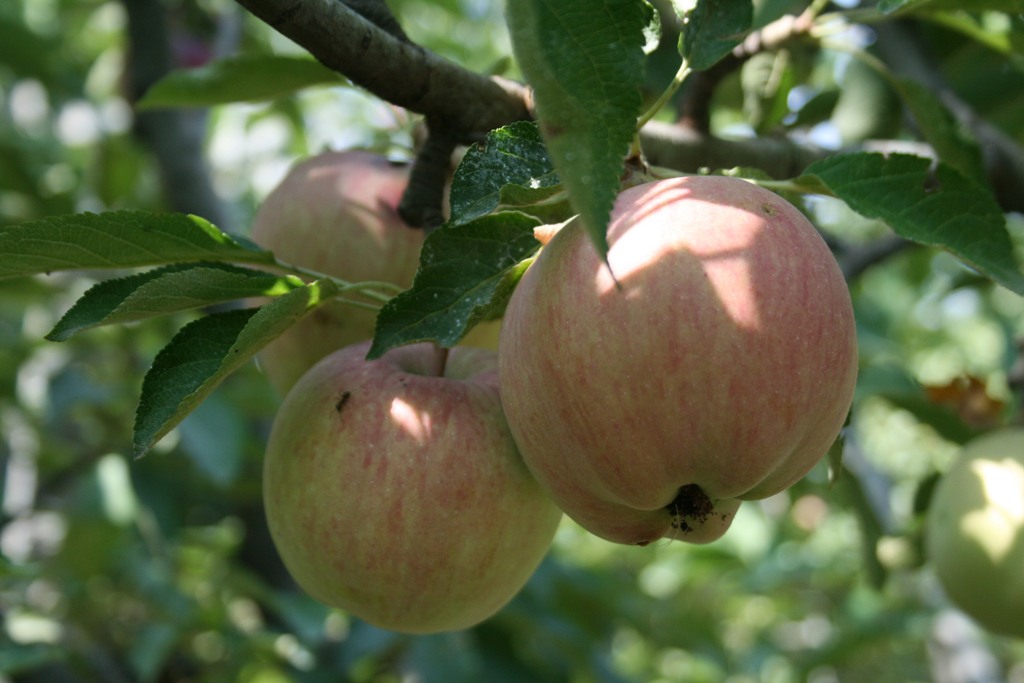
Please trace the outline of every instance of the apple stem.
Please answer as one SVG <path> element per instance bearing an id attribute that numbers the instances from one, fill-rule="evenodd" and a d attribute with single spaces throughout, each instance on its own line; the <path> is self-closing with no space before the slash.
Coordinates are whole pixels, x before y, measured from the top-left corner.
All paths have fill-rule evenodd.
<path id="1" fill-rule="evenodd" d="M 351 282 L 314 270 L 292 264 L 275 258 L 271 267 L 289 272 L 302 278 L 310 280 L 330 280 L 339 288 L 339 294 L 355 291 L 368 298 L 373 299 L 383 304 L 390 300 L 394 295 L 405 289 L 399 285 L 384 281 L 369 281 Z"/>
<path id="2" fill-rule="evenodd" d="M 437 364 L 434 370 L 433 376 L 439 377 L 443 377 L 445 374 L 450 349 L 439 345 L 435 343 L 434 345 L 436 350 L 435 357 Z"/>
<path id="3" fill-rule="evenodd" d="M 636 129 L 638 131 L 648 122 L 653 118 L 655 114 L 663 108 L 668 102 L 690 74 L 691 70 L 688 60 L 683 59 L 673 80 L 665 90 L 664 90 L 652 106 L 638 118 Z"/>

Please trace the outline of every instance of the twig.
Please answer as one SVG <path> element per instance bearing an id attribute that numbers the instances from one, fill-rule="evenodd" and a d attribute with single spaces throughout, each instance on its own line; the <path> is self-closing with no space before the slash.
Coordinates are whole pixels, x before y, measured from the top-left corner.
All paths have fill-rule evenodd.
<path id="1" fill-rule="evenodd" d="M 489 131 L 515 121 L 530 118 L 528 90 L 523 86 L 498 77 L 488 77 L 468 70 L 428 50 L 394 36 L 338 0 L 237 0 L 239 4 L 272 27 L 302 46 L 326 66 L 337 71 L 359 86 L 390 103 L 444 122 L 448 128 L 459 133 L 466 142 L 470 142 Z"/>
<path id="2" fill-rule="evenodd" d="M 204 143 L 206 136 L 206 112 L 184 109 L 137 112 L 134 122 L 134 133 L 153 154 L 160 170 L 165 198 L 170 210 L 200 214 L 223 229 L 231 230 L 229 215 L 221 198 L 214 192 L 207 163 L 204 156 Z M 127 29 L 131 60 L 129 64 L 127 84 L 129 100 L 134 102 L 155 82 L 168 73 L 173 67 L 166 10 L 161 0 L 124 0 L 128 21 Z"/>
<path id="3" fill-rule="evenodd" d="M 368 20 L 398 39 L 406 42 L 410 42 L 408 37 L 384 0 L 339 0 Z"/>
<path id="4" fill-rule="evenodd" d="M 428 119 L 427 124 L 427 138 L 416 158 L 410 173 L 409 182 L 398 207 L 398 213 L 408 225 L 429 230 L 440 226 L 445 220 L 443 209 L 445 187 L 451 171 L 452 158 L 459 141 L 458 134 L 439 123 Z"/>
<path id="5" fill-rule="evenodd" d="M 796 177 L 811 163 L 834 152 L 808 144 L 802 144 L 786 138 L 725 139 L 680 126 L 654 121 L 644 126 L 640 133 L 647 161 L 654 166 L 661 166 L 689 172 L 696 172 L 703 168 L 716 169 L 739 167 L 757 168 L 774 178 L 787 178 Z"/>

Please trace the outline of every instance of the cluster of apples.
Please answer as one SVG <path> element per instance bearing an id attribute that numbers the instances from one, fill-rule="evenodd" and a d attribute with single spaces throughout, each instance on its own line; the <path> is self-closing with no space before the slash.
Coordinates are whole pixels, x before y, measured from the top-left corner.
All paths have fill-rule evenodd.
<path id="1" fill-rule="evenodd" d="M 322 308 L 263 351 L 259 361 L 273 384 L 285 395 L 268 442 L 264 473 L 265 508 L 275 545 L 298 584 L 314 597 L 384 628 L 416 634 L 466 628 L 494 614 L 521 589 L 546 554 L 564 512 L 584 528 L 609 541 L 644 545 L 664 537 L 706 543 L 726 532 L 742 500 L 761 499 L 785 489 L 807 473 L 836 439 L 852 400 L 857 366 L 856 334 L 848 288 L 828 247 L 802 213 L 777 195 L 736 178 L 691 177 L 647 183 L 621 192 L 612 214 L 607 264 L 598 257 L 578 219 L 544 232 L 546 243 L 516 288 L 501 324 L 450 350 L 416 343 L 366 361 L 374 314 L 351 306 Z M 402 224 L 396 210 L 408 172 L 366 152 L 326 153 L 298 165 L 261 208 L 251 236 L 285 260 L 352 281 L 384 280 L 408 287 L 415 271 L 423 234 Z"/>

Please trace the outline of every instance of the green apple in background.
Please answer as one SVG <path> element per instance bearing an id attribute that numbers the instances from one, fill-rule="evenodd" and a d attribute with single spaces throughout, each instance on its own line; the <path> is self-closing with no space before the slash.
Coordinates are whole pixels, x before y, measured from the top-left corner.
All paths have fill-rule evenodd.
<path id="1" fill-rule="evenodd" d="M 998 634 L 1024 638 L 1024 427 L 991 432 L 977 438 L 966 445 L 951 468 L 942 476 L 929 505 L 925 541 L 926 554 L 951 601 L 986 629 Z"/>
<path id="2" fill-rule="evenodd" d="M 346 347 L 324 358 L 300 379 L 281 404 L 268 442 L 264 472 L 264 500 L 270 531 L 285 565 L 302 589 L 327 605 L 338 607 L 382 628 L 411 633 L 426 633 L 467 628 L 485 619 L 505 605 L 526 582 L 547 551 L 561 516 L 522 462 L 504 417 L 498 387 L 497 359 L 495 351 L 459 346 L 447 352 L 431 344 L 416 344 L 391 350 L 378 360 L 366 361 L 369 342 Z"/>
<path id="3" fill-rule="evenodd" d="M 851 404 L 857 371 L 856 332 L 849 292 L 835 260 L 817 231 L 799 211 L 777 195 L 737 178 L 690 177 L 649 183 L 626 190 L 617 198 L 609 229 L 608 267 L 601 261 L 578 220 L 571 221 L 553 236 L 521 279 L 505 312 L 499 346 L 501 386 L 507 418 L 524 460 L 555 502 L 582 526 L 601 537 L 622 543 L 645 544 L 666 536 L 696 543 L 714 540 L 727 530 L 741 501 L 768 497 L 792 485 L 817 463 L 837 437 Z"/>
<path id="4" fill-rule="evenodd" d="M 391 163 L 381 155 L 360 151 L 327 152 L 305 160 L 291 169 L 279 186 L 270 193 L 258 211 L 251 232 L 252 239 L 284 261 L 349 281 L 385 281 L 406 289 L 410 286 L 417 269 L 425 232 L 406 226 L 396 209 L 408 181 L 408 167 Z M 270 381 L 282 396 L 316 362 L 338 348 L 373 337 L 376 311 L 332 301 L 318 308 L 258 353 L 258 362 Z"/>

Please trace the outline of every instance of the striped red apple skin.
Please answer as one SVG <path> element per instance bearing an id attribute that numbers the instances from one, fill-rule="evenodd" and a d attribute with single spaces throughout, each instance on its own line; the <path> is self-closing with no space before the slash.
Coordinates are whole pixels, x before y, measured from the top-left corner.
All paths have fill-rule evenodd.
<path id="1" fill-rule="evenodd" d="M 343 609 L 381 628 L 408 633 L 430 633 L 468 628 L 498 612 L 523 586 L 546 554 L 562 515 L 531 476 L 517 452 L 502 412 L 495 351 L 461 346 L 446 351 L 428 343 L 399 347 L 374 360 L 366 360 L 369 341 L 339 349 L 312 367 L 289 392 L 277 413 L 266 449 L 263 493 L 269 529 L 280 557 L 300 587 L 322 603 Z"/>
<path id="2" fill-rule="evenodd" d="M 524 275 L 507 306 L 499 346 L 501 387 L 507 418 L 524 460 L 558 505 L 582 526 L 607 540 L 643 545 L 664 537 L 702 543 L 717 539 L 730 527 L 741 501 L 765 498 L 794 484 L 820 460 L 840 432 L 851 403 L 857 374 L 856 330 L 849 292 L 836 260 L 811 223 L 793 206 L 778 195 L 740 179 L 708 176 L 663 180 L 630 188 L 618 196 L 610 222 L 608 264 L 602 262 L 577 218 L 556 233 Z"/>

